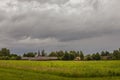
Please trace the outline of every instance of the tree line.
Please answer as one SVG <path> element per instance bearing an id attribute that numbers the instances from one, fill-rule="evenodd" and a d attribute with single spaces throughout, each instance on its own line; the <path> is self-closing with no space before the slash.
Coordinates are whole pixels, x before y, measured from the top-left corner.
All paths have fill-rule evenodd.
<path id="1" fill-rule="evenodd" d="M 114 52 L 104 51 L 103 51 L 99 53 L 100 52 L 85 55 L 82 51 L 60 51 L 52 52 L 48 55 L 51 56 L 57 57 L 61 60 L 120 60 L 120 49 L 116 50 L 112 51 Z"/>
<path id="2" fill-rule="evenodd" d="M 21 58 L 22 57 L 16 54 L 11 54 L 9 49 L 5 48 L 2 48 L 0 51 L 0 60 L 20 60 Z"/>
<path id="3" fill-rule="evenodd" d="M 16 54 L 11 54 L 9 49 L 5 48 L 2 48 L 0 51 L 0 60 L 21 60 L 21 57 L 34 57 L 38 56 L 45 57 L 45 56 L 50 57 L 58 57 L 59 60 L 82 60 L 80 61 L 84 60 L 88 60 L 86 61 L 91 60 L 120 60 L 120 48 L 117 50 L 112 51 L 114 52 L 104 51 L 103 51 L 95 53 L 85 55 L 82 51 L 73 51 L 75 50 L 69 51 L 61 51 L 63 50 L 57 51 L 53 51 L 49 53 L 49 54 L 44 51 L 46 50 L 42 50 L 40 53 L 40 51 L 36 52 L 31 52 L 25 53 L 22 55 L 21 56 Z"/>

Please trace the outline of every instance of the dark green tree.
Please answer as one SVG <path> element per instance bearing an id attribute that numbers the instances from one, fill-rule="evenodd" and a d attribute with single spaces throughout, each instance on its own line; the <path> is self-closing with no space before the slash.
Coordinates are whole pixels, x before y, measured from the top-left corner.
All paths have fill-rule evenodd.
<path id="1" fill-rule="evenodd" d="M 105 52 L 103 50 L 101 53 L 101 56 L 106 56 Z"/>
<path id="2" fill-rule="evenodd" d="M 110 54 L 107 50 L 105 53 L 105 56 L 109 56 Z"/>
<path id="3" fill-rule="evenodd" d="M 10 60 L 20 60 L 21 58 L 21 56 L 19 56 L 16 54 L 10 54 Z"/>
<path id="4" fill-rule="evenodd" d="M 68 52 L 66 50 L 65 53 L 62 59 L 65 60 L 70 60 L 70 56 Z"/>
<path id="5" fill-rule="evenodd" d="M 57 53 L 56 52 L 52 52 L 48 55 L 51 57 L 57 57 Z"/>
<path id="6" fill-rule="evenodd" d="M 81 50 L 79 56 L 80 54 L 80 59 L 83 60 L 84 60 L 84 55 L 82 51 Z"/>
<path id="7" fill-rule="evenodd" d="M 46 55 L 44 48 L 41 52 L 42 57 L 43 56 L 47 56 Z"/>
<path id="8" fill-rule="evenodd" d="M 113 52 L 112 59 L 116 60 L 120 60 L 120 51 L 118 50 L 114 50 Z"/>
<path id="9" fill-rule="evenodd" d="M 85 60 L 92 60 L 92 56 L 89 54 L 85 56 Z"/>
<path id="10" fill-rule="evenodd" d="M 64 55 L 64 51 L 60 50 L 61 51 L 56 52 L 58 58 L 59 57 L 63 57 Z"/>
<path id="11" fill-rule="evenodd" d="M 39 49 L 38 51 L 38 55 L 36 56 L 41 56 Z"/>
<path id="12" fill-rule="evenodd" d="M 0 52 L 0 55 L 3 56 L 10 56 L 10 50 L 6 48 L 2 48 Z"/>
<path id="13" fill-rule="evenodd" d="M 95 56 L 95 60 L 100 60 L 101 58 L 100 54 L 98 53 L 96 53 Z"/>
<path id="14" fill-rule="evenodd" d="M 69 60 L 74 60 L 75 58 L 75 54 L 71 53 L 69 53 L 69 58 L 70 56 Z"/>
<path id="15" fill-rule="evenodd" d="M 96 54 L 93 53 L 91 57 L 92 57 L 92 60 L 96 60 Z"/>
<path id="16" fill-rule="evenodd" d="M 23 57 L 35 57 L 36 53 L 30 52 L 26 53 L 25 54 L 24 52 Z"/>

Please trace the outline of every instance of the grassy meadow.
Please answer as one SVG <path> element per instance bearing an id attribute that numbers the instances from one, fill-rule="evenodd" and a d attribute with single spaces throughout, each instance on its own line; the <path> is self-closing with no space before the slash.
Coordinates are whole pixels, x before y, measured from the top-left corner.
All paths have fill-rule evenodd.
<path id="1" fill-rule="evenodd" d="M 120 61 L 11 61 L 1 60 L 0 63 L 0 80 L 120 80 Z"/>

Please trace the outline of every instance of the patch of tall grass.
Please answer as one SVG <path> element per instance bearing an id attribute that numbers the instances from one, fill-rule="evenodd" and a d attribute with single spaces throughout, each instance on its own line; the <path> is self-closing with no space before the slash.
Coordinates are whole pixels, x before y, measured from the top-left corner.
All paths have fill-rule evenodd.
<path id="1" fill-rule="evenodd" d="M 46 75 L 52 75 L 61 77 L 72 78 L 97 78 L 101 77 L 105 78 L 110 77 L 119 77 L 120 79 L 119 75 L 120 77 L 120 61 L 0 61 L 0 68 L 3 69 L 20 70 L 26 72 L 30 71 L 33 72 Z"/>

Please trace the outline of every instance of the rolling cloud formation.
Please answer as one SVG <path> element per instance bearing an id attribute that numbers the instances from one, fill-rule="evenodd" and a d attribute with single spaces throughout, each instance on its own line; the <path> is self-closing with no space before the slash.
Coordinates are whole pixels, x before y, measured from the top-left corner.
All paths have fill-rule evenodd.
<path id="1" fill-rule="evenodd" d="M 109 50 L 120 47 L 120 42 L 119 44 L 120 38 L 120 8 L 120 0 L 0 0 L 0 48 L 5 47 L 17 50 L 17 49 L 26 50 L 30 50 L 34 49 L 43 48 L 51 50 L 68 49 L 85 49 L 87 50 L 96 48 L 97 49 L 90 52 L 101 50 L 99 49 L 104 48 L 105 48 Z M 12 51 L 15 52 L 14 50 Z M 15 51 L 18 52 L 20 51 Z"/>

